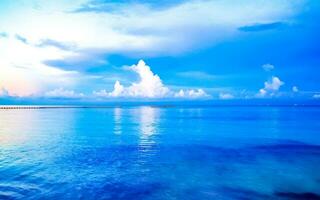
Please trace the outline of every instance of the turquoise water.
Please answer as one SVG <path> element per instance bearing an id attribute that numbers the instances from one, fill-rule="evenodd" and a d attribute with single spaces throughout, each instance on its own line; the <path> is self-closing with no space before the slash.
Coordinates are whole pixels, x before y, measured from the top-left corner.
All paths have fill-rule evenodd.
<path id="1" fill-rule="evenodd" d="M 118 107 L 98 109 L 90 108 L 43 109 L 35 110 L 0 110 L 0 199 L 157 199 L 219 199 L 223 200 L 242 199 L 320 199 L 320 107 L 159 107 L 137 106 L 135 107 Z"/>

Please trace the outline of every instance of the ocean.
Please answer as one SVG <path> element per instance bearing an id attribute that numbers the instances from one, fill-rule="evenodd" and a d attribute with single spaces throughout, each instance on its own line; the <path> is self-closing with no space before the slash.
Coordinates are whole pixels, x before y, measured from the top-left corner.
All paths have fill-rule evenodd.
<path id="1" fill-rule="evenodd" d="M 75 108 L 17 109 L 0 110 L 0 199 L 83 199 L 87 200 L 106 199 L 115 200 L 120 199 L 189 200 L 216 199 L 220 200 L 247 199 L 320 199 L 320 107 L 304 106 L 122 106 L 100 108 Z"/>

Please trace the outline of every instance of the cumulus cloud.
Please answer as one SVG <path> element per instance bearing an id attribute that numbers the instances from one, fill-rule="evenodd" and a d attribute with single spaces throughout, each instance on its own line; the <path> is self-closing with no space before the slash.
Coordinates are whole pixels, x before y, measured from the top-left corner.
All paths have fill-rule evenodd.
<path id="1" fill-rule="evenodd" d="M 262 97 L 266 95 L 267 93 L 268 92 L 264 89 L 260 89 L 259 92 L 258 96 L 259 95 L 262 96 Z"/>
<path id="2" fill-rule="evenodd" d="M 44 95 L 45 97 L 54 98 L 80 98 L 84 97 L 84 94 L 82 93 L 76 93 L 75 91 L 71 90 L 66 90 L 63 88 L 59 88 L 55 89 L 51 91 L 46 92 Z"/>
<path id="3" fill-rule="evenodd" d="M 127 68 L 127 69 L 136 73 L 139 77 L 139 81 L 133 83 L 129 86 L 125 87 L 118 81 L 115 82 L 113 90 L 114 91 L 108 92 L 106 90 L 96 91 L 93 92 L 94 95 L 100 97 L 121 97 L 142 98 L 166 98 L 170 97 L 185 98 L 197 98 L 210 97 L 203 89 L 199 89 L 195 90 L 194 89 L 186 90 L 181 90 L 178 92 L 171 91 L 168 87 L 165 86 L 159 76 L 153 73 L 148 65 L 142 60 L 140 60 L 137 65 L 133 65 Z"/>
<path id="4" fill-rule="evenodd" d="M 105 91 L 107 90 L 95 91 L 93 92 L 94 96 L 101 97 L 120 97 L 124 95 L 123 92 L 124 94 L 124 86 L 121 85 L 119 81 L 116 81 L 114 85 L 114 87 L 113 91 L 109 92 Z"/>
<path id="5" fill-rule="evenodd" d="M 259 97 L 263 97 L 269 95 L 273 96 L 280 88 L 283 84 L 284 86 L 284 82 L 281 81 L 278 77 L 274 76 L 271 79 L 271 80 L 265 82 L 264 84 L 264 88 L 260 89 L 258 95 Z"/>
<path id="6" fill-rule="evenodd" d="M 266 71 L 272 71 L 274 69 L 274 65 L 270 64 L 266 64 L 262 65 L 262 68 Z"/>
<path id="7" fill-rule="evenodd" d="M 174 97 L 179 98 L 199 98 L 210 97 L 203 89 L 199 89 L 195 90 L 191 89 L 192 90 L 179 90 L 179 92 L 174 93 Z"/>
<path id="8" fill-rule="evenodd" d="M 279 90 L 279 88 L 285 83 L 283 82 L 277 77 L 273 76 L 271 80 L 272 81 L 269 81 L 265 82 L 265 89 L 268 91 L 275 91 Z"/>
<path id="9" fill-rule="evenodd" d="M 114 89 L 109 95 L 113 97 L 115 97 L 119 96 L 123 93 L 124 89 L 124 86 L 121 85 L 119 81 L 116 81 L 114 85 Z"/>
<path id="10" fill-rule="evenodd" d="M 149 98 L 158 97 L 162 97 L 167 95 L 169 91 L 169 89 L 163 85 L 162 81 L 161 80 L 158 75 L 153 74 L 149 66 L 147 66 L 143 60 L 140 60 L 138 64 L 136 65 L 131 66 L 129 69 L 135 72 L 139 75 L 140 79 L 140 82 L 136 83 L 134 83 L 129 87 L 127 91 L 129 96 L 140 97 L 151 97 Z"/>
<path id="11" fill-rule="evenodd" d="M 225 100 L 229 99 L 233 99 L 234 97 L 232 94 L 228 93 L 220 93 L 219 96 L 219 98 Z"/>
<path id="12" fill-rule="evenodd" d="M 299 90 L 297 86 L 293 86 L 292 89 L 292 91 L 296 93 L 297 92 L 299 92 Z"/>

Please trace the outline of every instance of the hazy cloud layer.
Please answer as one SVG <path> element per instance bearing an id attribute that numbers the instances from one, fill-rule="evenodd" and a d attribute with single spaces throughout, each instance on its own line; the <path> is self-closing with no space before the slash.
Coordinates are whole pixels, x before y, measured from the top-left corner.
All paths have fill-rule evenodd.
<path id="1" fill-rule="evenodd" d="M 49 91 L 44 94 L 45 97 L 54 98 L 80 98 L 84 97 L 84 94 L 82 93 L 76 93 L 75 91 L 71 90 L 67 90 L 63 88 L 59 88 L 57 89 L 56 89 Z"/>
<path id="2" fill-rule="evenodd" d="M 220 93 L 219 96 L 219 98 L 225 100 L 229 99 L 233 99 L 234 97 L 232 94 L 228 93 Z"/>

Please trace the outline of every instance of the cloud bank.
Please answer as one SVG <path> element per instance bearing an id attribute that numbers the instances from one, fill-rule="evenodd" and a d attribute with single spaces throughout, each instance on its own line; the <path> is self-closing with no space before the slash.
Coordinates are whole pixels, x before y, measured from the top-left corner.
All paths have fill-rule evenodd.
<path id="1" fill-rule="evenodd" d="M 71 90 L 66 90 L 63 88 L 57 88 L 59 89 L 55 89 L 51 91 L 46 92 L 44 95 L 44 97 L 55 98 L 80 98 L 84 97 L 84 94 L 82 93 L 76 93 L 75 91 Z"/>
<path id="2" fill-rule="evenodd" d="M 219 95 L 219 99 L 226 100 L 235 98 L 234 97 L 232 94 L 228 93 L 220 93 Z"/>
<path id="3" fill-rule="evenodd" d="M 114 97 L 145 98 L 203 98 L 210 97 L 203 89 L 199 89 L 195 90 L 194 89 L 186 90 L 179 90 L 178 92 L 174 92 L 164 85 L 162 81 L 159 76 L 153 73 L 148 65 L 142 60 L 140 60 L 137 65 L 133 65 L 127 68 L 129 70 L 136 73 L 139 77 L 139 82 L 133 82 L 130 86 L 126 87 L 122 85 L 119 81 L 116 81 L 114 85 L 113 91 L 107 92 L 106 90 L 94 91 L 93 94 L 98 97 L 105 97 L 109 98 L 111 97 L 116 98 Z"/>

